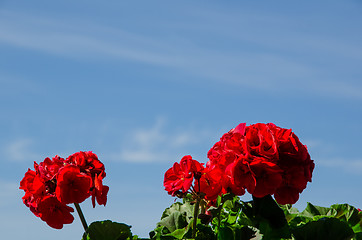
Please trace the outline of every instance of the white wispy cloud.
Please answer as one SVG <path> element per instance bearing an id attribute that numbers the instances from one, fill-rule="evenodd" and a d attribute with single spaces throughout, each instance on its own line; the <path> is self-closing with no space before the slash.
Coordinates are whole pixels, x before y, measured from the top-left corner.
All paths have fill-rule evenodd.
<path id="1" fill-rule="evenodd" d="M 334 158 L 326 159 L 328 158 L 324 159 L 319 159 L 316 161 L 316 165 L 317 164 L 324 167 L 337 168 L 345 172 L 360 175 L 362 175 L 362 159 L 339 158 Z"/>
<path id="2" fill-rule="evenodd" d="M 271 29 L 274 31 L 252 31 L 254 26 L 245 24 L 246 18 L 258 19 L 250 14 L 240 17 L 236 12 L 223 16 L 207 8 L 201 19 L 212 19 L 211 23 L 203 21 L 194 24 L 187 21 L 180 27 L 180 36 L 171 38 L 165 38 L 156 34 L 144 33 L 135 33 L 98 24 L 72 19 L 68 20 L 31 15 L 18 12 L 2 10 L 0 16 L 0 23 L 2 27 L 0 34 L 0 43 L 44 52 L 71 58 L 81 59 L 86 61 L 115 60 L 119 59 L 138 62 L 176 69 L 200 77 L 206 81 L 213 81 L 267 91 L 286 92 L 296 92 L 300 91 L 323 96 L 362 99 L 362 85 L 353 79 L 335 79 L 330 75 L 326 74 L 326 69 L 318 68 L 306 60 L 319 53 L 326 54 L 333 54 L 334 59 L 345 58 L 355 60 L 361 60 L 356 53 L 362 53 L 362 46 L 339 40 L 332 39 L 328 36 L 299 33 L 292 34 L 287 30 L 292 27 L 286 24 L 284 29 Z M 199 44 L 197 38 L 192 37 L 192 31 L 188 32 L 187 28 L 204 32 L 206 36 L 228 39 L 235 42 L 235 48 L 222 50 L 204 46 Z M 257 25 L 261 27 L 267 22 L 274 21 L 281 25 L 286 20 L 276 16 L 262 16 Z M 307 55 L 292 57 L 287 54 L 287 49 L 306 49 Z M 253 43 L 254 47 L 259 47 L 269 49 L 268 51 L 252 50 L 242 46 L 243 43 Z M 176 26 L 167 23 L 162 25 L 165 32 Z M 240 23 L 242 31 L 236 31 L 232 26 L 236 23 Z M 278 34 L 270 33 L 278 30 Z M 253 34 L 244 34 L 246 31 Z"/>
<path id="3" fill-rule="evenodd" d="M 275 87 L 275 83 L 282 84 L 292 71 L 296 76 L 302 76 L 311 71 L 307 66 L 274 54 L 242 52 L 226 51 L 221 52 L 216 49 L 205 48 L 196 43 L 190 35 L 166 40 L 157 36 L 132 33 L 95 24 L 90 25 L 80 22 L 66 22 L 56 19 L 52 19 L 18 13 L 3 11 L 1 15 L 2 30 L 0 34 L 0 42 L 21 47 L 33 49 L 48 53 L 74 58 L 90 59 L 97 60 L 106 58 L 115 59 L 123 59 L 174 68 L 208 78 L 215 81 L 220 81 L 252 87 L 266 89 Z M 283 71 L 278 71 L 278 66 L 283 67 Z"/>
<path id="4" fill-rule="evenodd" d="M 358 157 L 352 157 L 354 156 L 349 157 L 343 156 L 343 151 L 337 146 L 335 144 L 329 143 L 320 139 L 306 139 L 302 141 L 307 147 L 312 159 L 314 160 L 316 166 L 326 168 L 338 168 L 342 172 L 350 174 L 362 175 L 362 160 Z"/>
<path id="5" fill-rule="evenodd" d="M 208 131 L 202 130 L 196 131 L 193 129 L 184 129 L 181 131 L 174 129 L 170 131 L 167 130 L 167 124 L 165 118 L 158 118 L 154 125 L 150 128 L 135 129 L 130 131 L 129 135 L 124 136 L 123 144 L 122 144 L 120 152 L 112 153 L 107 156 L 107 158 L 117 161 L 140 162 L 155 162 L 178 161 L 177 157 L 188 154 L 190 152 L 185 152 L 186 148 L 199 143 L 209 136 Z"/>
<path id="6" fill-rule="evenodd" d="M 0 16 L 0 22 L 2 26 L 2 30 L 0 33 L 0 43 L 31 49 L 72 58 L 92 59 L 96 60 L 103 57 L 111 58 L 118 58 L 154 64 L 165 65 L 174 65 L 177 60 L 166 52 L 171 49 L 161 42 L 155 40 L 146 36 L 141 36 L 117 29 L 113 29 L 95 24 L 88 24 L 80 22 L 67 22 L 62 20 L 36 16 L 2 10 Z"/>
<path id="7" fill-rule="evenodd" d="M 15 161 L 19 162 L 26 161 L 36 161 L 40 159 L 41 159 L 41 154 L 36 153 L 33 149 L 35 149 L 33 147 L 35 144 L 34 140 L 33 140 L 29 138 L 20 138 L 9 142 L 9 143 L 3 146 L 1 150 L 3 156 L 2 157 L 9 161 Z"/>

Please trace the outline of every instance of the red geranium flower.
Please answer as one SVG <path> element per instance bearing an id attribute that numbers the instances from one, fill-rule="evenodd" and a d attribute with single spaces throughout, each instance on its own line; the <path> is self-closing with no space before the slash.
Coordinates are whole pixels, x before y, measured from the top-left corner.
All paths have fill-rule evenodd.
<path id="1" fill-rule="evenodd" d="M 307 148 L 301 143 L 296 135 L 289 129 L 281 128 L 272 123 L 265 124 L 259 123 L 248 126 L 243 122 L 236 127 L 223 135 L 217 143 L 209 150 L 208 155 L 209 161 L 206 165 L 217 167 L 223 171 L 221 179 L 223 186 L 222 193 L 230 191 L 237 195 L 242 195 L 244 188 L 256 197 L 262 197 L 269 194 L 276 194 L 275 197 L 279 203 L 294 203 L 299 198 L 299 194 L 305 189 L 307 182 L 311 180 L 314 167 L 314 162 L 310 158 Z M 289 197 L 286 189 L 291 189 Z"/>
<path id="2" fill-rule="evenodd" d="M 276 140 L 279 154 L 279 161 L 284 165 L 299 163 L 311 162 L 311 160 L 306 146 L 301 143 L 299 139 L 291 129 L 281 128 L 271 123 L 268 124 L 273 133 Z"/>
<path id="3" fill-rule="evenodd" d="M 86 174 L 91 177 L 92 181 L 92 185 L 90 189 L 90 193 L 92 196 L 92 204 L 95 208 L 95 200 L 100 205 L 105 205 L 107 201 L 107 194 L 109 190 L 108 186 L 103 185 L 102 180 L 106 176 L 104 164 L 98 159 L 97 155 L 90 151 L 86 152 L 81 151 L 73 154 L 68 157 L 66 161 L 69 164 L 74 164 L 80 168 L 80 172 Z"/>
<path id="4" fill-rule="evenodd" d="M 25 190 L 25 194 L 22 199 L 24 204 L 37 216 L 39 216 L 39 213 L 37 209 L 39 199 L 43 198 L 46 194 L 46 189 L 45 185 L 44 180 L 37 175 L 35 171 L 28 169 L 28 170 L 25 174 L 24 178 L 21 180 L 19 189 Z"/>
<path id="5" fill-rule="evenodd" d="M 103 185 L 102 180 L 106 175 L 104 169 L 104 165 L 99 161 L 97 156 L 91 152 L 80 152 L 70 155 L 66 160 L 58 156 L 51 159 L 47 158 L 38 164 L 34 162 L 35 171 L 29 169 L 25 174 L 23 179 L 21 180 L 19 188 L 26 192 L 22 199 L 25 205 L 37 216 L 48 223 L 49 226 L 56 228 L 62 228 L 64 224 L 73 222 L 73 217 L 70 213 L 73 209 L 65 205 L 72 203 L 81 203 L 87 198 L 92 195 L 92 203 L 95 208 L 95 200 L 101 205 L 105 205 L 107 201 L 107 195 L 109 187 Z"/>
<path id="6" fill-rule="evenodd" d="M 41 179 L 37 176 L 35 171 L 28 169 L 28 170 L 25 174 L 23 179 L 21 180 L 19 189 L 21 189 L 32 194 L 35 194 L 40 193 L 43 191 L 42 184 L 38 183 L 41 182 Z M 34 182 L 35 180 L 35 184 Z"/>
<path id="7" fill-rule="evenodd" d="M 104 185 L 103 186 L 101 174 L 100 176 L 98 176 L 96 174 L 94 181 L 94 185 L 93 189 L 91 193 L 92 197 L 92 201 L 93 209 L 95 206 L 95 200 L 97 200 L 97 203 L 100 205 L 104 205 L 105 207 L 107 200 L 107 194 L 109 190 L 109 187 Z"/>
<path id="8" fill-rule="evenodd" d="M 246 129 L 246 133 L 245 137 L 246 145 L 247 150 L 251 157 L 256 156 L 267 158 L 271 161 L 278 159 L 278 152 L 275 139 L 272 133 L 267 124 L 258 123 L 248 126 Z"/>
<path id="9" fill-rule="evenodd" d="M 241 123 L 236 127 L 223 135 L 220 140 L 224 144 L 225 148 L 224 146 L 225 151 L 229 150 L 234 152 L 238 155 L 244 155 L 246 154 L 245 143 L 245 137 L 246 125 L 245 123 Z"/>
<path id="10" fill-rule="evenodd" d="M 90 196 L 90 190 L 92 185 L 92 181 L 91 177 L 85 174 L 80 172 L 80 169 L 76 166 L 72 165 L 68 165 L 61 169 L 57 177 L 56 195 L 59 201 L 65 204 L 74 203 L 80 203 Z"/>
<path id="11" fill-rule="evenodd" d="M 87 173 L 88 174 L 93 178 L 97 175 L 102 177 L 103 178 L 106 176 L 104 164 L 98 159 L 97 155 L 90 151 L 86 152 L 80 151 L 69 156 L 65 161 L 69 164 L 73 164 L 79 167 L 81 172 Z"/>
<path id="12" fill-rule="evenodd" d="M 254 161 L 250 163 L 250 168 L 253 173 L 255 177 L 256 181 L 255 189 L 251 192 L 247 189 L 253 196 L 260 198 L 265 197 L 263 196 L 274 194 L 276 189 L 279 187 L 282 182 L 282 170 L 274 163 L 266 161 L 262 158 L 259 158 L 254 160 Z"/>
<path id="13" fill-rule="evenodd" d="M 230 192 L 236 195 L 241 196 L 245 194 L 245 187 L 242 186 L 244 185 L 239 185 L 235 183 L 235 180 L 233 176 L 233 164 L 230 164 L 225 170 L 222 181 L 223 189 L 223 194 L 227 193 L 231 193 Z"/>
<path id="14" fill-rule="evenodd" d="M 70 212 L 74 212 L 73 208 L 70 207 L 58 201 L 59 200 L 55 197 L 47 196 L 40 201 L 38 205 L 38 210 L 40 214 L 40 218 L 44 221 L 51 227 L 58 229 L 62 228 L 64 224 L 69 224 L 73 222 L 74 218 L 71 214 Z"/>
<path id="15" fill-rule="evenodd" d="M 206 194 L 206 200 L 212 200 L 216 199 L 218 195 L 225 194 L 231 192 L 237 195 L 245 195 L 245 188 L 239 185 L 235 184 L 232 171 L 232 165 L 234 164 L 229 164 L 226 169 L 220 168 L 218 164 L 213 164 L 209 161 L 206 167 L 203 172 L 200 180 L 200 184 L 201 188 L 200 191 Z M 198 190 L 198 181 L 195 181 L 195 189 Z"/>
<path id="16" fill-rule="evenodd" d="M 194 187 L 197 192 L 200 192 L 205 194 L 205 199 L 210 200 L 214 200 L 218 197 L 217 196 L 221 194 L 222 190 L 222 178 L 223 172 L 221 169 L 217 168 L 208 168 L 208 167 L 203 170 L 199 179 L 195 180 L 195 184 Z"/>
<path id="17" fill-rule="evenodd" d="M 195 160 L 189 155 L 183 157 L 179 163 L 174 163 L 173 167 L 166 171 L 164 178 L 164 183 L 165 189 L 170 195 L 175 196 L 179 193 L 186 193 L 190 188 L 194 179 L 195 173 L 202 171 L 204 167 L 199 162 Z"/>
<path id="18" fill-rule="evenodd" d="M 65 160 L 57 155 L 51 159 L 47 157 L 47 158 L 44 159 L 44 161 L 38 164 L 36 163 L 34 163 L 34 167 L 37 174 L 45 180 L 50 180 L 54 178 L 58 172 L 60 168 L 64 167 L 65 165 Z"/>
<path id="19" fill-rule="evenodd" d="M 282 205 L 289 204 L 293 204 L 297 202 L 298 201 L 300 192 L 295 188 L 292 187 L 285 184 L 282 185 L 282 186 L 278 188 L 274 194 L 274 197 L 277 202 Z"/>
<path id="20" fill-rule="evenodd" d="M 247 189 L 249 193 L 250 193 L 254 192 L 256 185 L 256 180 L 255 173 L 252 172 L 250 165 L 246 158 L 246 157 L 239 159 L 232 164 L 232 176 L 236 185 Z"/>

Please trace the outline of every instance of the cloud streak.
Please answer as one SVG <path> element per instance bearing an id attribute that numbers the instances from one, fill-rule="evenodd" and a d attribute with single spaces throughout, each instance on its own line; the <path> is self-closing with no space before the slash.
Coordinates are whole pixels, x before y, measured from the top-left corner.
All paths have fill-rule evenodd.
<path id="1" fill-rule="evenodd" d="M 8 45 L 26 48 L 61 56 L 89 61 L 118 60 L 132 61 L 174 69 L 201 77 L 202 81 L 213 81 L 272 92 L 294 92 L 301 91 L 321 96 L 357 99 L 362 99 L 362 85 L 352 79 L 341 81 L 326 73 L 326 69 L 317 68 L 307 60 L 320 53 L 333 52 L 336 59 L 340 57 L 356 59 L 356 52 L 362 52 L 362 46 L 346 44 L 323 36 L 315 36 L 301 33 L 278 36 L 271 35 L 269 40 L 265 40 L 266 35 L 252 31 L 251 26 L 243 25 L 244 31 L 254 33 L 249 35 L 235 32 L 231 26 L 224 31 L 222 26 L 228 26 L 234 22 L 239 22 L 243 19 L 235 15 L 229 16 L 222 21 L 211 26 L 201 21 L 196 29 L 191 23 L 185 22 L 186 26 L 179 26 L 181 31 L 179 37 L 166 39 L 157 35 L 147 34 L 137 34 L 118 29 L 72 20 L 65 21 L 53 18 L 40 17 L 2 10 L 0 16 L 0 23 L 2 27 L 0 34 L 0 43 Z M 206 38 L 213 37 L 223 41 L 228 40 L 235 42 L 234 48 L 221 50 L 217 48 L 203 46 L 197 43 L 197 38 L 187 31 L 187 26 L 204 34 Z M 308 54 L 304 55 L 291 55 L 286 50 L 280 51 L 283 46 L 287 46 L 291 49 L 305 49 Z M 204 19 L 212 19 L 214 12 L 204 13 Z M 164 24 L 165 31 L 171 30 L 171 25 Z M 264 21 L 270 21 L 274 16 L 264 17 Z M 257 49 L 252 50 L 247 47 L 250 43 Z M 217 19 L 224 19 L 220 16 L 216 16 Z M 335 49 L 346 49 L 341 52 Z"/>
<path id="2" fill-rule="evenodd" d="M 3 156 L 6 160 L 11 161 L 19 162 L 28 161 L 32 161 L 36 160 L 41 159 L 41 154 L 39 154 L 35 152 L 31 149 L 34 145 L 34 141 L 32 139 L 26 138 L 19 138 L 9 143 L 2 148 Z"/>
<path id="3" fill-rule="evenodd" d="M 319 160 L 315 163 L 317 164 L 324 167 L 336 168 L 340 169 L 345 172 L 354 174 L 358 175 L 362 175 L 362 159 L 354 159 L 336 158 L 332 158 L 327 160 L 323 159 L 317 159 Z"/>
<path id="4" fill-rule="evenodd" d="M 2 30 L 0 34 L 0 41 L 4 44 L 31 49 L 72 58 L 92 59 L 96 60 L 100 58 L 118 58 L 141 62 L 168 66 L 177 60 L 162 52 L 167 52 L 167 47 L 161 43 L 145 36 L 140 36 L 117 29 L 112 29 L 94 24 L 90 30 L 89 25 L 79 22 L 65 24 L 63 20 L 44 18 L 2 10 L 0 20 L 2 26 Z"/>
<path id="5" fill-rule="evenodd" d="M 154 125 L 150 128 L 135 129 L 130 131 L 129 135 L 125 137 L 120 152 L 111 154 L 105 157 L 115 161 L 124 161 L 136 163 L 145 162 L 157 162 L 178 161 L 177 157 L 179 157 L 183 154 L 187 154 L 190 152 L 185 149 L 201 142 L 209 136 L 208 131 L 193 131 L 190 129 L 183 129 L 183 131 L 178 131 L 174 129 L 170 131 L 167 131 L 167 126 L 165 118 L 158 118 Z"/>

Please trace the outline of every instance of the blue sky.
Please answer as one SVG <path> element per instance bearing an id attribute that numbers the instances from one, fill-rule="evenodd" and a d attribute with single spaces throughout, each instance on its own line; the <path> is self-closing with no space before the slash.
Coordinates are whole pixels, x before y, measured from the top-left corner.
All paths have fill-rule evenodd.
<path id="1" fill-rule="evenodd" d="M 89 200 L 82 204 L 88 222 L 109 219 L 130 224 L 134 233 L 144 237 L 154 228 L 164 209 L 175 201 L 164 190 L 162 184 L 164 172 L 183 156 L 189 154 L 205 164 L 207 151 L 223 134 L 240 123 L 272 122 L 282 127 L 291 128 L 307 146 L 316 165 L 312 182 L 307 187 L 296 206 L 302 211 L 308 201 L 323 206 L 346 202 L 362 208 L 362 160 L 361 156 L 362 114 L 362 4 L 358 1 L 305 1 L 297 3 L 288 1 L 259 2 L 243 1 L 107 1 L 11 1 L 1 0 L 0 5 L 0 161 L 3 169 L 0 178 L 0 230 L 5 239 L 81 239 L 82 228 L 76 215 L 74 223 L 59 230 L 52 229 L 33 215 L 22 203 L 23 192 L 18 189 L 19 183 L 27 169 L 33 167 L 33 160 L 38 162 L 57 154 L 64 157 L 81 150 L 95 152 L 105 164 L 107 175 L 104 182 L 110 189 L 107 206 L 92 208 Z"/>

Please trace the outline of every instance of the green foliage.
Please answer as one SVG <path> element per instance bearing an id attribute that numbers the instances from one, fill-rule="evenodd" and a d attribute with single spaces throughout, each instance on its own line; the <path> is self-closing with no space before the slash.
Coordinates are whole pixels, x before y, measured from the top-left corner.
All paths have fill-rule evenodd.
<path id="1" fill-rule="evenodd" d="M 329 239 L 333 240 L 352 239 L 361 239 L 362 229 L 362 213 L 352 206 L 345 204 L 335 204 L 328 208 L 324 207 L 316 206 L 308 202 L 306 209 L 301 213 L 297 210 L 289 205 L 281 206 L 284 211 L 289 226 L 296 240 L 303 239 Z"/>
<path id="2" fill-rule="evenodd" d="M 197 220 L 197 231 L 195 239 L 202 240 L 267 240 L 286 239 L 301 240 L 312 239 L 345 240 L 349 239 L 358 240 L 362 240 L 362 213 L 352 206 L 345 204 L 336 204 L 329 207 L 321 207 L 308 203 L 306 209 L 301 212 L 289 205 L 278 205 L 270 195 L 263 198 L 253 198 L 253 201 L 247 202 L 243 202 L 236 196 L 232 194 L 226 194 L 216 200 L 216 205 L 207 209 L 210 215 L 200 214 Z M 194 206 L 192 198 L 186 197 L 183 203 L 178 202 L 173 204 L 165 210 L 155 230 L 150 233 L 151 239 L 156 240 L 160 240 L 191 239 Z"/>
<path id="3" fill-rule="evenodd" d="M 150 233 L 151 239 L 169 240 L 176 239 L 183 239 L 189 232 L 191 228 L 191 224 L 193 217 L 193 207 L 189 199 L 185 199 L 183 203 L 177 202 L 173 204 L 168 208 L 166 208 L 162 215 L 161 220 L 157 225 L 156 229 Z"/>
<path id="4" fill-rule="evenodd" d="M 353 230 L 349 227 L 347 223 L 340 220 L 336 218 L 321 218 L 320 220 L 314 221 L 309 222 L 306 224 L 296 228 L 293 231 L 294 238 L 297 240 L 320 239 L 336 240 L 351 239 L 354 235 Z"/>
<path id="5" fill-rule="evenodd" d="M 113 222 L 109 220 L 104 220 L 106 221 L 100 221 L 94 222 L 91 224 L 87 230 L 83 235 L 82 240 L 125 240 L 138 239 L 136 238 L 132 238 L 132 234 L 130 228 L 132 227 L 122 223 Z"/>
<path id="6" fill-rule="evenodd" d="M 246 204 L 244 207 L 244 203 L 240 201 L 238 197 L 232 194 L 227 194 L 217 198 L 217 206 L 209 208 L 209 210 L 214 217 L 211 223 L 213 229 L 218 239 L 231 239 L 229 240 L 238 239 L 249 239 L 254 236 L 254 231 L 249 227 L 253 225 L 252 220 L 247 217 L 243 211 L 243 209 L 248 206 Z"/>

